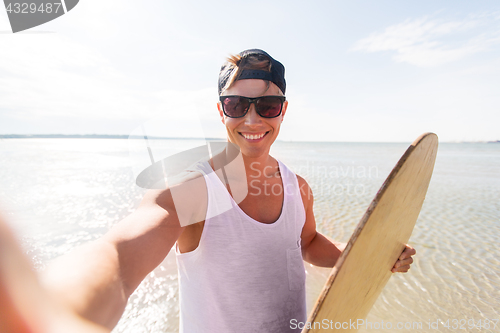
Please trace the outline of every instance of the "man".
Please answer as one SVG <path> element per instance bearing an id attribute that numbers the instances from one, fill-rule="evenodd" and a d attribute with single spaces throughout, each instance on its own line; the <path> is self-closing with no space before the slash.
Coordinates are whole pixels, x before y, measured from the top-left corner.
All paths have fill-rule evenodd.
<path id="1" fill-rule="evenodd" d="M 148 273 L 158 266 L 175 244 L 179 269 L 181 315 L 181 331 L 187 333 L 220 332 L 293 332 L 289 321 L 306 322 L 304 260 L 318 266 L 333 267 L 343 248 L 316 231 L 311 190 L 306 181 L 289 170 L 286 166 L 269 155 L 270 148 L 277 137 L 288 106 L 285 96 L 286 87 L 283 65 L 261 50 L 248 50 L 230 58 L 220 71 L 218 112 L 227 132 L 228 147 L 225 151 L 195 165 L 168 181 L 167 190 L 150 190 L 136 211 L 113 228 L 101 239 L 55 261 L 43 276 L 41 290 L 50 300 L 48 308 L 65 309 L 67 327 L 79 327 L 82 332 L 111 329 L 115 326 L 124 310 L 128 298 Z M 393 268 L 393 272 L 407 272 L 415 251 L 408 245 Z M 35 321 L 32 310 L 26 315 L 20 315 L 27 323 Z M 231 152 L 231 146 L 238 147 L 239 153 Z"/>

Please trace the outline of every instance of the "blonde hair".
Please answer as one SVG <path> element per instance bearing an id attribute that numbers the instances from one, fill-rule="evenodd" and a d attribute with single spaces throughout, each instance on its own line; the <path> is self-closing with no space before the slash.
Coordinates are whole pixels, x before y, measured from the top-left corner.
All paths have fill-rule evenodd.
<path id="1" fill-rule="evenodd" d="M 271 72 L 271 62 L 269 58 L 263 55 L 259 54 L 251 54 L 243 58 L 241 55 L 230 55 L 227 59 L 226 69 L 231 69 L 236 68 L 236 70 L 233 70 L 231 75 L 228 79 L 226 83 L 221 92 L 221 94 L 226 90 L 230 88 L 239 78 L 244 70 L 261 70 Z M 267 85 L 266 92 L 268 88 L 269 90 L 270 81 L 266 81 Z"/>

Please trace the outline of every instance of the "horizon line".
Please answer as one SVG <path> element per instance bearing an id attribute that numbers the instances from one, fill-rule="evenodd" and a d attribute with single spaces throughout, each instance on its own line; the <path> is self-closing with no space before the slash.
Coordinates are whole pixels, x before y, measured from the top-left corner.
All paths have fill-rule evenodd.
<path id="1" fill-rule="evenodd" d="M 52 139 L 64 138 L 69 139 L 140 139 L 163 140 L 213 140 L 217 141 L 226 140 L 225 138 L 215 138 L 193 137 L 173 137 L 151 136 L 145 136 L 135 135 L 135 136 L 115 134 L 0 134 L 0 139 L 45 139 L 43 138 Z M 277 139 L 278 142 L 310 142 L 353 143 L 407 143 L 412 141 L 344 141 L 301 141 L 281 140 Z M 495 141 L 443 141 L 440 143 L 500 143 L 500 139 Z"/>

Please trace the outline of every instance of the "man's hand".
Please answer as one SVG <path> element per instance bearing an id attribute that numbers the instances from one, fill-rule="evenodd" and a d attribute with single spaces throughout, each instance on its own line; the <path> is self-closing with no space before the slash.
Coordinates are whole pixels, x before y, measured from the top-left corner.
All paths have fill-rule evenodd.
<path id="1" fill-rule="evenodd" d="M 413 260 L 412 256 L 416 254 L 416 250 L 412 247 L 407 244 L 404 250 L 400 256 L 392 269 L 393 274 L 394 273 L 398 272 L 403 273 L 407 272 L 410 268 L 410 266 L 413 262 Z"/>

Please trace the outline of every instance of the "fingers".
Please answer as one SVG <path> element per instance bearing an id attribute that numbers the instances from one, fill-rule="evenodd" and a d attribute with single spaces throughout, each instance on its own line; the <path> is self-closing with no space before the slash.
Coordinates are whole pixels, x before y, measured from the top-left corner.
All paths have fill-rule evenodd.
<path id="1" fill-rule="evenodd" d="M 400 260 L 397 261 L 392 270 L 393 273 L 398 272 L 407 272 L 410 268 L 410 266 L 413 262 L 413 257 L 412 259 L 411 257 L 406 259 Z"/>
<path id="2" fill-rule="evenodd" d="M 402 266 L 398 268 L 394 268 L 390 271 L 393 273 L 405 273 L 409 271 L 410 267 L 410 265 L 405 265 L 407 266 Z"/>
<path id="3" fill-rule="evenodd" d="M 406 245 L 405 249 L 404 250 L 401 255 L 400 254 L 399 260 L 402 260 L 407 259 L 416 254 L 416 250 L 412 247 L 410 245 Z"/>
<path id="4" fill-rule="evenodd" d="M 406 245 L 405 249 L 404 250 L 401 254 L 391 271 L 394 273 L 399 272 L 399 273 L 403 273 L 407 272 L 410 268 L 410 266 L 413 262 L 413 260 L 412 256 L 416 254 L 416 250 L 412 247 L 410 245 Z"/>

